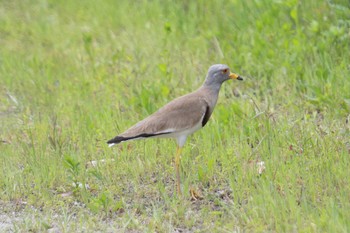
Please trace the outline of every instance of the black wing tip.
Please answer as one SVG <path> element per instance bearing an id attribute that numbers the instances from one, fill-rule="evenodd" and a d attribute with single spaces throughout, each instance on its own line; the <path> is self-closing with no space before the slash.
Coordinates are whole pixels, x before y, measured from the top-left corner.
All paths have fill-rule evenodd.
<path id="1" fill-rule="evenodd" d="M 118 136 L 114 138 L 108 141 L 107 140 L 107 144 L 117 144 L 125 140 L 127 140 L 127 138 L 122 137 Z"/>
<path id="2" fill-rule="evenodd" d="M 145 138 L 157 136 L 165 134 L 169 134 L 171 132 L 163 132 L 165 133 L 151 134 L 143 133 L 135 136 L 129 137 L 125 137 L 117 136 L 114 138 L 108 141 L 107 140 L 107 144 L 117 144 L 123 141 L 126 141 L 139 138 Z"/>

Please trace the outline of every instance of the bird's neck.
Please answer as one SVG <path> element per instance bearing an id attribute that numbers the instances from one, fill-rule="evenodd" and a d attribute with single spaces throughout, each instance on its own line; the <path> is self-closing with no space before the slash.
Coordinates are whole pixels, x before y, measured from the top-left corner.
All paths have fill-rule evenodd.
<path id="1" fill-rule="evenodd" d="M 221 86 L 221 84 L 219 83 L 210 83 L 210 84 L 206 82 L 202 85 L 201 89 L 202 88 L 212 92 L 216 92 L 218 94 L 220 90 Z"/>
<path id="2" fill-rule="evenodd" d="M 202 96 L 205 96 L 205 99 L 207 99 L 207 102 L 210 103 L 210 106 L 215 106 L 217 101 L 219 92 L 221 87 L 221 85 L 205 85 L 205 82 L 201 88 L 200 87 L 200 92 L 207 93 Z M 209 96 L 208 94 L 209 92 Z"/>

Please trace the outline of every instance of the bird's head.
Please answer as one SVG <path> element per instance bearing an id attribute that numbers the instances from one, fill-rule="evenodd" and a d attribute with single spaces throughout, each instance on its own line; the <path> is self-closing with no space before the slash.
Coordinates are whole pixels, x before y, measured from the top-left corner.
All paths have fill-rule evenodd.
<path id="1" fill-rule="evenodd" d="M 227 80 L 232 79 L 242 80 L 244 79 L 240 76 L 234 73 L 232 73 L 231 74 L 230 69 L 227 65 L 221 64 L 216 64 L 214 65 L 213 65 L 209 68 L 205 82 L 205 85 L 210 86 L 215 86 L 220 85 Z"/>

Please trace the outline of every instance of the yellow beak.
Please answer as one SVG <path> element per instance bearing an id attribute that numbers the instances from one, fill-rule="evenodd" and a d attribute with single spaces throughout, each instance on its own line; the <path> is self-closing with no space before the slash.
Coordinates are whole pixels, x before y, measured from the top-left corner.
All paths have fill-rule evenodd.
<path id="1" fill-rule="evenodd" d="M 234 73 L 230 73 L 229 77 L 232 79 L 242 80 L 244 79 L 240 76 Z"/>

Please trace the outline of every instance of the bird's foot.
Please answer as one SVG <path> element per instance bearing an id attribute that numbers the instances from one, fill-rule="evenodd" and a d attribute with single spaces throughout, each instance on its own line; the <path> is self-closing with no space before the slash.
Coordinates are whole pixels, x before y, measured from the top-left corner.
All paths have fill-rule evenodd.
<path id="1" fill-rule="evenodd" d="M 200 192 L 196 191 L 194 188 L 190 188 L 189 192 L 190 192 L 191 197 L 191 201 L 193 201 L 202 200 L 203 198 L 203 197 Z"/>

